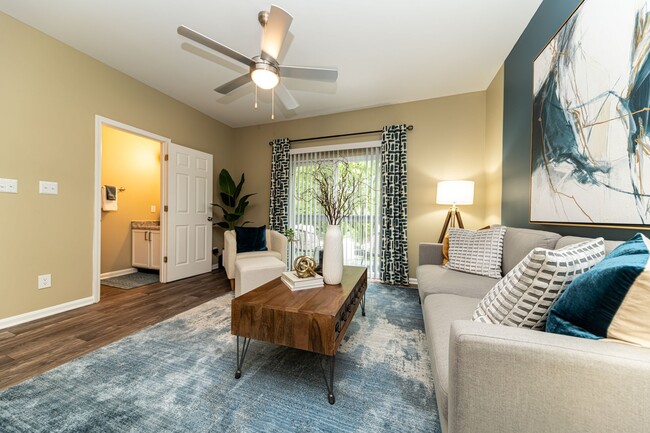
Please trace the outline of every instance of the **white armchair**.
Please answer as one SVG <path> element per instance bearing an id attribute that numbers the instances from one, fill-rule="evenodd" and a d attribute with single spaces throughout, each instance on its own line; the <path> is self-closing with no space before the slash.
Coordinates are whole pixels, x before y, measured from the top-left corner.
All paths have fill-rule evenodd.
<path id="1" fill-rule="evenodd" d="M 276 231 L 266 229 L 266 237 L 267 251 L 257 251 L 237 253 L 237 244 L 235 231 L 231 230 L 224 233 L 224 242 L 223 261 L 227 276 L 229 278 L 232 290 L 234 290 L 235 266 L 237 260 L 258 257 L 274 257 L 287 264 L 287 252 L 288 240 L 284 235 Z"/>

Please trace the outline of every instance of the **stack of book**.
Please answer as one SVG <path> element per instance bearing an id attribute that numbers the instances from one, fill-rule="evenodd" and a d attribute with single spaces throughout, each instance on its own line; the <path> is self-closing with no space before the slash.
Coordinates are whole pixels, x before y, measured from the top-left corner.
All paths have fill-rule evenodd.
<path id="1" fill-rule="evenodd" d="M 322 287 L 324 286 L 323 277 L 319 275 L 315 277 L 299 278 L 294 270 L 287 272 L 283 272 L 281 278 L 282 282 L 290 288 L 290 289 L 295 291 L 308 289 Z"/>

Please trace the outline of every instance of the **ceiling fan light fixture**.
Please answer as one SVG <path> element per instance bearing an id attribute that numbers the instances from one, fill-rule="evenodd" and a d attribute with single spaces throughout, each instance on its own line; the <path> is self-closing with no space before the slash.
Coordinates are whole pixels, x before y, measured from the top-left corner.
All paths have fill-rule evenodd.
<path id="1" fill-rule="evenodd" d="M 251 78 L 256 85 L 261 88 L 266 90 L 274 88 L 279 82 L 279 77 L 277 69 L 271 65 L 261 65 L 263 66 L 257 65 L 256 67 L 251 73 Z"/>

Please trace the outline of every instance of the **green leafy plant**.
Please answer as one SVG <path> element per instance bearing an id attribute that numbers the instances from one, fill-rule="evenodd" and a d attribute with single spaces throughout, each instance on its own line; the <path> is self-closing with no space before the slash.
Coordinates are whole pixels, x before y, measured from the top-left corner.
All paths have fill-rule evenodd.
<path id="1" fill-rule="evenodd" d="M 254 193 L 245 195 L 239 198 L 245 179 L 243 172 L 237 186 L 230 174 L 226 169 L 222 169 L 219 175 L 219 179 L 220 195 L 223 205 L 216 203 L 211 204 L 220 208 L 223 212 L 223 220 L 215 224 L 220 227 L 233 230 L 236 224 L 243 216 L 246 208 L 249 204 L 248 198 L 256 194 Z M 240 224 L 243 226 L 252 221 L 246 221 Z"/>
<path id="2" fill-rule="evenodd" d="M 293 228 L 289 228 L 282 232 L 287 238 L 288 242 L 293 242 L 296 240 L 295 237 L 295 233 Z"/>

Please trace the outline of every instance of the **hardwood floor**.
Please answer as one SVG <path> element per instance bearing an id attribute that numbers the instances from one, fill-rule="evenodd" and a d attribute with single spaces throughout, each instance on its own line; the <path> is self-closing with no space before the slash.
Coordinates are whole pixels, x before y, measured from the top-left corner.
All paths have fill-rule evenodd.
<path id="1" fill-rule="evenodd" d="M 231 290 L 224 269 L 167 284 L 158 283 L 129 290 L 124 290 L 102 285 L 99 303 L 12 327 L 0 330 L 0 390 L 14 385 L 122 338 L 148 326 L 157 323 L 226 293 Z"/>

